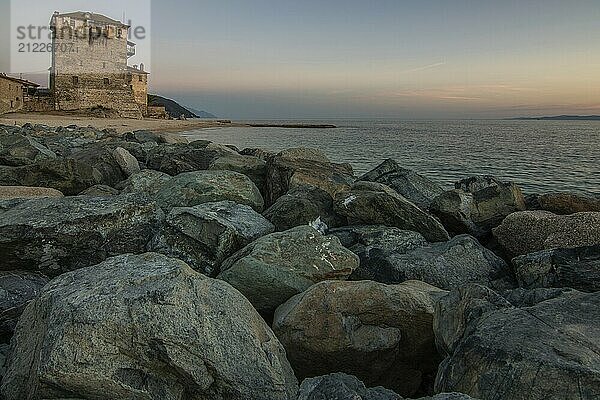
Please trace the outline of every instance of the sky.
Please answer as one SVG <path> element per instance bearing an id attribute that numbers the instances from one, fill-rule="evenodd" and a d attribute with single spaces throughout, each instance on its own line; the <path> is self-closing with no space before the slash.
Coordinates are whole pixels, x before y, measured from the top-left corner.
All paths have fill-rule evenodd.
<path id="1" fill-rule="evenodd" d="M 351 118 L 438 119 L 486 118 L 565 114 L 600 114 L 600 0 L 557 1 L 553 0 L 490 1 L 440 0 L 320 0 L 204 0 L 153 0 L 152 7 L 151 91 L 177 100 L 186 105 L 232 119 L 304 119 Z"/>

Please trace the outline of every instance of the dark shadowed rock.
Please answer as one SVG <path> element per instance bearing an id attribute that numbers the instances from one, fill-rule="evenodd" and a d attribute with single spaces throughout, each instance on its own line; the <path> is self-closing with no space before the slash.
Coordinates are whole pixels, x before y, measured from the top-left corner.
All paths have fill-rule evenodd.
<path id="1" fill-rule="evenodd" d="M 474 238 L 467 235 L 459 235 L 447 242 L 433 243 L 403 251 L 371 253 L 367 263 L 361 265 L 354 273 L 353 279 L 370 279 L 385 283 L 397 283 L 409 280 L 420 280 L 443 289 L 455 289 L 472 282 L 496 288 L 508 288 L 517 286 L 505 261 L 483 246 Z"/>
<path id="2" fill-rule="evenodd" d="M 557 287 L 555 288 L 567 287 L 587 292 L 600 291 L 600 245 L 594 246 L 563 249 L 546 250 L 517 257 L 512 260 L 516 277 L 521 287 L 530 288 Z"/>
<path id="3" fill-rule="evenodd" d="M 105 400 L 117 399 L 182 400 L 194 399 L 265 400 L 290 400 L 296 397 L 297 384 L 282 347 L 269 328 L 244 297 L 224 282 L 208 278 L 195 272 L 183 262 L 153 253 L 140 255 L 124 255 L 107 260 L 101 264 L 65 274 L 54 280 L 43 289 L 38 298 L 27 307 L 17 327 L 2 389 L 3 398 L 7 400 L 80 398 Z"/>
<path id="4" fill-rule="evenodd" d="M 371 171 L 359 178 L 360 181 L 369 181 L 384 184 L 394 190 L 398 193 L 425 211 L 428 207 L 432 200 L 443 192 L 441 186 L 427 178 L 409 169 L 401 167 L 395 160 L 388 159 Z"/>
<path id="5" fill-rule="evenodd" d="M 273 157 L 277 154 L 276 153 L 262 149 L 258 148 L 246 148 L 241 151 L 240 152 L 241 155 L 252 156 L 256 157 L 266 162 L 268 159 Z"/>
<path id="6" fill-rule="evenodd" d="M 333 197 L 337 191 L 348 188 L 355 178 L 351 166 L 347 164 L 333 164 L 320 150 L 303 148 L 285 150 L 270 158 L 267 162 L 267 196 L 266 201 L 268 205 L 273 204 L 277 199 L 285 194 L 292 188 L 307 185 L 317 187 L 327 192 Z"/>
<path id="7" fill-rule="evenodd" d="M 256 240 L 225 261 L 222 266 L 218 278 L 227 281 L 246 296 L 260 313 L 271 314 L 279 305 L 318 282 L 329 279 L 345 279 L 358 267 L 359 261 L 357 256 L 339 244 L 339 240 L 334 237 L 325 237 L 309 226 L 300 226 L 284 232 L 270 234 Z"/>
<path id="8" fill-rule="evenodd" d="M 499 243 L 511 257 L 519 256 L 547 249 L 580 247 L 600 244 L 600 213 L 579 213 L 566 216 L 561 216 L 545 211 L 527 211 L 510 214 L 501 225 L 493 230 L 494 235 Z"/>
<path id="9" fill-rule="evenodd" d="M 151 197 L 157 194 L 162 186 L 172 178 L 171 176 L 162 172 L 148 169 L 130 176 L 127 180 L 120 183 L 116 187 L 122 190 L 123 193 L 130 193 L 134 192 L 146 194 Z"/>
<path id="10" fill-rule="evenodd" d="M 335 196 L 334 209 L 337 213 L 346 217 L 351 225 L 384 225 L 419 232 L 429 241 L 444 241 L 449 239 L 449 235 L 439 221 L 393 190 L 383 184 L 359 181 L 353 184 L 349 190 L 340 192 Z"/>
<path id="11" fill-rule="evenodd" d="M 145 163 L 147 168 L 157 170 L 168 174 L 174 176 L 182 173 L 203 170 L 207 170 L 212 162 L 220 156 L 230 154 L 229 152 L 225 153 L 214 149 L 208 149 L 206 148 L 210 142 L 195 142 L 188 144 L 180 144 L 160 145 L 148 151 L 147 158 Z"/>
<path id="12" fill-rule="evenodd" d="M 103 197 L 115 196 L 120 194 L 119 190 L 118 190 L 106 185 L 95 185 L 83 191 L 78 195 L 82 196 Z"/>
<path id="13" fill-rule="evenodd" d="M 177 175 L 163 185 L 156 195 L 157 202 L 164 210 L 169 210 L 175 207 L 190 207 L 204 203 L 228 200 L 247 205 L 259 212 L 263 210 L 264 202 L 259 190 L 253 182 L 245 175 L 231 171 L 197 171 Z"/>
<path id="14" fill-rule="evenodd" d="M 112 146 L 99 142 L 73 154 L 71 157 L 83 164 L 89 165 L 99 174 L 100 178 L 99 183 L 113 187 L 120 182 L 126 179 L 128 175 L 125 173 L 114 154 L 115 150 Z"/>
<path id="15" fill-rule="evenodd" d="M 435 346 L 432 325 L 435 298 L 446 292 L 419 281 L 404 282 L 398 285 L 386 285 L 370 281 L 352 282 L 325 281 L 313 286 L 305 292 L 295 296 L 276 310 L 273 325 L 273 330 L 285 348 L 291 364 L 299 378 L 313 377 L 334 372 L 342 372 L 354 375 L 370 386 L 380 385 L 404 395 L 414 394 L 423 382 L 423 377 L 436 371 L 439 360 Z"/>
<path id="16" fill-rule="evenodd" d="M 537 205 L 536 209 L 548 211 L 560 215 L 566 215 L 583 212 L 600 212 L 600 197 L 587 196 L 570 193 L 549 193 L 535 196 L 536 205 Z"/>
<path id="17" fill-rule="evenodd" d="M 39 161 L 55 159 L 56 155 L 49 149 L 35 140 L 34 138 L 15 133 L 9 133 L 5 131 L 0 131 L 0 165 L 11 166 L 16 167 L 31 164 Z"/>
<path id="18" fill-rule="evenodd" d="M 430 206 L 430 211 L 440 219 L 448 231 L 454 234 L 462 234 L 467 233 L 476 237 L 484 237 L 489 235 L 492 229 L 500 224 L 505 217 L 514 212 L 526 210 L 525 200 L 519 187 L 511 182 L 503 182 L 493 177 L 487 176 L 477 176 L 459 181 L 456 185 L 456 189 L 442 193 L 433 200 Z"/>
<path id="19" fill-rule="evenodd" d="M 293 188 L 286 194 L 278 198 L 275 203 L 264 212 L 264 216 L 272 222 L 276 227 L 277 231 L 282 231 L 290 229 L 297 226 L 307 225 L 319 218 L 329 227 L 335 227 L 344 225 L 347 220 L 343 217 L 337 215 L 333 209 L 333 199 L 329 193 L 317 187 L 304 185 Z"/>
<path id="20" fill-rule="evenodd" d="M 330 399 L 345 400 L 402 400 L 402 397 L 390 390 L 380 387 L 370 388 L 366 388 L 364 384 L 354 376 L 341 373 L 333 373 L 328 375 L 305 379 L 300 386 L 298 400 L 326 400 Z"/>
<path id="21" fill-rule="evenodd" d="M 187 208 L 174 208 L 166 218 L 166 226 L 157 249 L 159 252 L 174 256 L 186 262 L 193 268 L 208 275 L 214 275 L 219 272 L 219 266 L 228 257 L 251 242 L 274 231 L 274 226 L 267 220 L 248 206 L 242 205 L 230 201 L 214 202 Z"/>
<path id="22" fill-rule="evenodd" d="M 125 140 L 139 143 L 143 143 L 154 142 L 158 144 L 187 144 L 188 140 L 183 136 L 175 133 L 161 132 L 156 132 L 141 130 L 136 130 L 138 131 L 124 133 L 121 137 Z"/>
<path id="23" fill-rule="evenodd" d="M 251 179 L 260 190 L 262 194 L 266 193 L 266 179 L 267 171 L 266 162 L 256 157 L 250 156 L 244 156 L 236 153 L 229 155 L 223 156 L 216 159 L 211 163 L 208 169 L 211 170 L 226 170 L 238 172 L 247 176 Z"/>
<path id="24" fill-rule="evenodd" d="M 26 306 L 29 302 L 36 298 L 41 288 L 48 282 L 48 278 L 40 274 L 23 271 L 0 271 L 0 342 L 4 343 L 8 343 L 13 334 L 16 325 L 18 320 Z"/>
<path id="25" fill-rule="evenodd" d="M 453 291 L 436 304 L 434 327 L 438 347 L 447 356 L 440 366 L 436 381 L 436 391 L 457 391 L 482 399 L 500 398 L 510 400 L 563 399 L 594 399 L 600 392 L 600 353 L 598 347 L 600 331 L 597 323 L 600 319 L 600 292 L 586 294 L 572 290 L 540 289 L 529 291 L 518 290 L 509 292 L 503 297 L 489 289 L 476 285 L 468 285 L 459 290 Z"/>
<path id="26" fill-rule="evenodd" d="M 20 186 L 43 187 L 53 188 L 60 191 L 67 196 L 79 194 L 82 191 L 94 185 L 101 183 L 103 179 L 102 175 L 93 167 L 83 162 L 72 159 L 64 159 L 58 158 L 51 160 L 46 160 L 38 161 L 32 164 L 19 167 L 0 166 L 0 185 L 5 186 Z"/>
<path id="27" fill-rule="evenodd" d="M 49 276 L 55 276 L 67 271 L 95 264 L 111 256 L 126 253 L 139 253 L 145 251 L 162 223 L 163 215 L 157 205 L 144 196 L 136 194 L 110 197 L 92 197 L 84 196 L 59 199 L 49 198 L 30 200 L 19 204 L 0 214 L 0 270 L 13 270 L 18 269 L 39 271 Z"/>

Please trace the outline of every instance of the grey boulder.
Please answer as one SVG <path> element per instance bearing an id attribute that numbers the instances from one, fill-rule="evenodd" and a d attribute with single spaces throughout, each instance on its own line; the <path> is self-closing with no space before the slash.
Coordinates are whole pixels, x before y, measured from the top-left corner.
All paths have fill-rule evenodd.
<path id="1" fill-rule="evenodd" d="M 547 249 L 580 247 L 600 244 L 600 212 L 579 213 L 563 216 L 544 211 L 525 211 L 511 214 L 503 221 L 501 225 L 494 229 L 493 233 L 498 242 L 511 258 Z"/>
<path id="2" fill-rule="evenodd" d="M 537 204 L 537 209 L 548 211 L 560 215 L 567 215 L 582 212 L 600 212 L 600 196 L 586 196 L 573 193 L 565 193 L 559 192 L 557 193 L 547 193 L 535 196 L 535 200 Z"/>
<path id="3" fill-rule="evenodd" d="M 5 400 L 83 398 L 100 400 L 123 399 L 173 400 L 293 400 L 297 392 L 297 383 L 281 345 L 270 329 L 243 296 L 224 282 L 209 278 L 197 273 L 181 261 L 151 253 L 140 255 L 121 255 L 97 265 L 68 273 L 52 281 L 26 309 L 17 327 L 1 391 Z"/>
<path id="4" fill-rule="evenodd" d="M 434 198 L 443 193 L 441 186 L 427 178 L 409 169 L 401 167 L 394 159 L 387 159 L 381 164 L 358 179 L 360 181 L 367 181 L 381 183 L 391 188 L 408 200 L 412 202 L 422 209 L 426 210 Z"/>
<path id="5" fill-rule="evenodd" d="M 435 387 L 436 391 L 458 391 L 480 399 L 500 398 L 509 400 L 564 399 L 595 399 L 600 391 L 600 353 L 598 349 L 600 331 L 598 325 L 600 318 L 600 292 L 589 293 L 560 289 L 540 289 L 529 291 L 518 290 L 506 293 L 502 296 L 488 288 L 477 285 L 468 285 L 443 297 L 436 305 L 434 324 L 435 335 L 438 347 L 446 356 L 439 368 Z"/>
<path id="6" fill-rule="evenodd" d="M 426 239 L 433 242 L 440 241 L 445 241 L 449 239 L 449 235 L 439 221 L 393 190 L 383 184 L 359 181 L 353 184 L 349 190 L 341 191 L 336 194 L 334 204 L 334 210 L 339 214 L 348 218 L 348 222 L 352 225 L 385 225 L 418 232 L 422 234 Z"/>
<path id="7" fill-rule="evenodd" d="M 328 375 L 305 379 L 300 386 L 298 400 L 329 400 L 333 399 L 340 400 L 402 400 L 402 397 L 390 390 L 381 387 L 367 388 L 359 379 L 354 376 L 341 373 L 333 373 Z"/>
<path id="8" fill-rule="evenodd" d="M 279 198 L 262 214 L 276 226 L 277 231 L 284 231 L 299 226 L 308 224 L 319 219 L 330 228 L 345 225 L 345 218 L 336 214 L 333 208 L 333 199 L 329 193 L 317 187 L 306 185 L 302 185 L 291 189 L 284 195 Z"/>
<path id="9" fill-rule="evenodd" d="M 511 182 L 504 182 L 490 176 L 477 176 L 456 182 L 454 190 L 445 192 L 436 197 L 430 205 L 430 211 L 439 218 L 449 232 L 456 234 L 469 234 L 476 237 L 484 237 L 489 236 L 491 230 L 500 224 L 505 217 L 514 212 L 526 210 L 525 200 L 519 187 Z"/>
<path id="10" fill-rule="evenodd" d="M 420 280 L 443 289 L 453 289 L 458 288 L 468 283 L 479 283 L 484 285 L 501 289 L 515 287 L 516 283 L 506 262 L 497 256 L 490 250 L 484 247 L 473 237 L 466 235 L 459 235 L 447 242 L 433 243 L 403 251 L 401 249 L 394 251 L 370 251 L 367 258 L 354 273 L 353 279 L 369 279 L 389 284 L 402 282 L 408 280 Z"/>
<path id="11" fill-rule="evenodd" d="M 567 287 L 586 292 L 600 291 L 600 245 L 586 247 L 546 250 L 517 257 L 512 260 L 514 271 L 520 286 L 529 289 L 534 288 L 553 287 L 558 288 Z"/>
<path id="12" fill-rule="evenodd" d="M 218 278 L 228 282 L 246 296 L 259 312 L 268 314 L 291 297 L 307 289 L 315 283 L 329 279 L 345 279 L 358 267 L 359 261 L 356 255 L 342 246 L 337 238 L 323 236 L 316 230 L 308 226 L 300 226 L 284 232 L 273 233 L 256 240 L 232 256 L 223 263 Z"/>
<path id="13" fill-rule="evenodd" d="M 186 262 L 193 268 L 210 276 L 216 275 L 222 262 L 227 258 L 251 242 L 274 231 L 274 226 L 267 220 L 248 206 L 242 205 L 229 201 L 223 201 L 214 203 L 205 203 L 197 206 L 184 208 L 175 208 L 168 214 L 159 245 L 155 246 L 156 251 L 176 257 Z"/>
<path id="14" fill-rule="evenodd" d="M 116 188 L 120 189 L 123 193 L 144 193 L 151 197 L 155 196 L 160 191 L 161 187 L 169 181 L 173 177 L 163 172 L 147 169 L 129 176 L 128 179 L 118 184 Z"/>
<path id="15" fill-rule="evenodd" d="M 35 199 L 20 203 L 0 214 L 0 270 L 21 270 L 39 271 L 48 276 L 55 276 L 67 271 L 95 264 L 111 256 L 126 253 L 141 253 L 147 251 L 164 220 L 164 215 L 157 205 L 146 197 L 138 194 L 107 197 L 94 197 L 82 196 L 76 197 Z"/>
<path id="16" fill-rule="evenodd" d="M 208 169 L 211 170 L 227 170 L 241 173 L 249 177 L 255 184 L 263 194 L 266 193 L 266 181 L 267 169 L 266 162 L 257 157 L 240 155 L 236 153 L 217 158 L 211 163 Z"/>
<path id="17" fill-rule="evenodd" d="M 274 316 L 273 330 L 285 348 L 291 364 L 299 378 L 313 377 L 334 372 L 342 372 L 354 375 L 370 386 L 383 386 L 402 395 L 413 395 L 435 372 L 440 359 L 436 350 L 432 324 L 435 299 L 446 292 L 422 282 L 412 281 L 396 285 L 387 285 L 369 281 L 353 282 L 326 281 L 315 285 L 306 291 L 292 298 L 278 308 Z"/>
<path id="18" fill-rule="evenodd" d="M 11 166 L 16 167 L 31 164 L 37 161 L 52 159 L 56 159 L 56 154 L 33 138 L 25 135 L 14 133 L 9 133 L 5 131 L 0 131 L 0 165 Z"/>
<path id="19" fill-rule="evenodd" d="M 29 302 L 36 298 L 41 288 L 50 280 L 41 274 L 24 271 L 0 271 L 0 342 L 4 343 L 8 343 L 13 334 L 16 325 L 18 320 L 26 306 Z"/>
<path id="20" fill-rule="evenodd" d="M 259 212 L 263 211 L 264 201 L 260 192 L 254 183 L 246 175 L 231 171 L 197 171 L 179 174 L 163 184 L 155 197 L 158 204 L 166 211 L 176 207 L 190 207 L 204 203 L 228 200 L 247 205 Z"/>

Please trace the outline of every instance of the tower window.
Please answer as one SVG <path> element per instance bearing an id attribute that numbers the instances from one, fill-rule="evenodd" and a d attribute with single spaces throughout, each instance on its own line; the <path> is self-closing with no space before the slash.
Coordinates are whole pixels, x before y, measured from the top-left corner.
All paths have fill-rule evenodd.
<path id="1" fill-rule="evenodd" d="M 105 85 L 109 85 L 110 83 L 110 82 L 109 78 L 104 78 L 103 80 Z"/>
<path id="2" fill-rule="evenodd" d="M 72 79 L 73 84 L 75 85 L 79 84 L 79 77 L 77 76 L 73 76 Z"/>
<path id="3" fill-rule="evenodd" d="M 143 77 L 141 76 L 139 76 L 139 82 L 143 82 Z"/>

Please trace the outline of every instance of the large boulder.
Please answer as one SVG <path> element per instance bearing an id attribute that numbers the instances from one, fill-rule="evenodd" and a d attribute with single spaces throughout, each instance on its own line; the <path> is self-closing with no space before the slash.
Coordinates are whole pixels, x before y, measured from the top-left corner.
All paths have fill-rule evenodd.
<path id="1" fill-rule="evenodd" d="M 0 270 L 10 270 L 21 269 L 41 272 L 49 276 L 55 276 L 67 271 L 95 264 L 111 256 L 126 253 L 140 253 L 146 251 L 160 228 L 164 217 L 161 210 L 145 196 L 134 194 L 109 197 L 86 197 L 46 198 L 29 200 L 0 213 Z"/>
<path id="2" fill-rule="evenodd" d="M 329 227 L 336 227 L 345 225 L 346 219 L 336 214 L 333 208 L 333 199 L 329 193 L 317 187 L 304 185 L 293 188 L 286 194 L 278 198 L 263 214 L 268 219 L 276 226 L 277 231 L 284 231 L 300 225 L 306 225 L 319 219 Z"/>
<path id="3" fill-rule="evenodd" d="M 5 400 L 82 398 L 102 400 L 123 399 L 172 400 L 202 399 L 231 400 L 292 400 L 296 394 L 297 384 L 282 347 L 269 328 L 244 297 L 224 282 L 208 278 L 195 272 L 183 262 L 153 253 L 140 255 L 124 255 L 109 259 L 100 264 L 65 274 L 55 279 L 42 290 L 39 297 L 27 307 L 17 327 L 1 391 Z"/>
<path id="4" fill-rule="evenodd" d="M 254 241 L 225 261 L 222 265 L 218 278 L 227 281 L 246 296 L 259 312 L 268 314 L 291 297 L 307 289 L 314 284 L 326 279 L 345 279 L 358 267 L 359 261 L 357 256 L 339 244 L 339 240 L 334 237 L 325 237 L 309 226 L 300 226 L 287 231 L 270 234 Z"/>
<path id="5" fill-rule="evenodd" d="M 104 197 L 108 197 L 118 195 L 120 194 L 120 191 L 110 186 L 106 185 L 98 184 L 100 185 L 95 185 L 86 189 L 79 194 L 81 196 Z"/>
<path id="6" fill-rule="evenodd" d="M 23 199 L 39 198 L 48 197 L 53 197 L 57 198 L 64 197 L 62 193 L 56 189 L 40 187 L 12 186 L 0 186 L 0 200 Z"/>
<path id="7" fill-rule="evenodd" d="M 268 205 L 272 204 L 280 197 L 288 192 L 291 188 L 308 185 L 317 187 L 327 192 L 333 197 L 337 191 L 348 188 L 355 178 L 351 166 L 347 164 L 333 164 L 320 150 L 303 148 L 286 149 L 267 160 L 267 196 L 266 201 Z"/>
<path id="8" fill-rule="evenodd" d="M 216 275 L 219 271 L 219 267 L 224 260 L 251 242 L 274 231 L 274 226 L 267 220 L 248 206 L 242 205 L 229 201 L 224 201 L 213 203 L 205 203 L 197 206 L 184 208 L 174 208 L 167 216 L 164 230 L 160 240 L 161 244 L 155 247 L 156 251 L 174 256 L 186 262 L 193 268 L 210 276 Z"/>
<path id="9" fill-rule="evenodd" d="M 183 173 L 208 169 L 212 162 L 220 156 L 230 154 L 214 149 L 208 149 L 206 148 L 210 142 L 198 141 L 187 144 L 164 144 L 156 147 L 149 150 L 145 162 L 147 168 L 157 170 L 173 176 Z"/>
<path id="10" fill-rule="evenodd" d="M 188 144 L 189 141 L 186 137 L 179 134 L 166 132 L 160 132 L 141 130 L 131 132 L 127 132 L 122 135 L 122 138 L 125 140 L 140 143 L 151 143 L 153 142 L 159 144 Z"/>
<path id="11" fill-rule="evenodd" d="M 391 188 L 404 197 L 415 204 L 422 209 L 426 210 L 434 198 L 443 193 L 441 186 L 427 178 L 409 169 L 403 168 L 394 159 L 386 159 L 383 163 L 359 178 L 360 181 L 367 181 L 381 183 Z"/>
<path id="12" fill-rule="evenodd" d="M 535 196 L 536 209 L 548 211 L 560 215 L 567 215 L 582 212 L 600 212 L 600 196 L 587 196 L 571 193 L 559 193 L 547 193 Z"/>
<path id="13" fill-rule="evenodd" d="M 121 147 L 116 147 L 113 151 L 113 155 L 117 163 L 120 167 L 123 173 L 128 177 L 135 174 L 140 172 L 140 167 L 139 163 L 135 157 L 127 150 Z"/>
<path id="14" fill-rule="evenodd" d="M 263 211 L 264 201 L 256 185 L 246 175 L 231 171 L 197 171 L 179 174 L 163 184 L 156 196 L 157 203 L 165 210 L 169 210 L 175 207 L 190 207 L 204 203 L 228 200 L 247 205 L 259 212 Z"/>
<path id="15" fill-rule="evenodd" d="M 527 211 L 510 214 L 501 225 L 494 229 L 493 233 L 498 242 L 506 251 L 511 258 L 547 249 L 580 247 L 600 244 L 600 212 L 579 213 L 566 216 L 561 216 L 545 211 Z"/>
<path id="16" fill-rule="evenodd" d="M 115 186 L 124 193 L 130 193 L 135 192 L 140 193 L 144 193 L 151 197 L 155 196 L 160 190 L 162 186 L 172 178 L 171 176 L 162 172 L 148 169 L 147 169 L 128 177 L 128 179 Z"/>
<path id="17" fill-rule="evenodd" d="M 439 369 L 435 387 L 436 391 L 458 391 L 476 398 L 487 399 L 500 398 L 509 400 L 564 399 L 595 399 L 600 391 L 600 353 L 598 349 L 600 331 L 598 325 L 600 318 L 600 292 L 588 294 L 572 290 L 556 289 L 539 289 L 532 291 L 517 290 L 501 296 L 490 289 L 477 285 L 467 285 L 441 299 L 436 305 L 434 328 L 438 347 L 446 356 Z"/>
<path id="18" fill-rule="evenodd" d="M 48 278 L 40 274 L 24 271 L 0 271 L 0 343 L 8 343 L 13 334 L 16 325 L 18 320 L 26 306 L 29 302 L 36 298 L 39 292 L 44 285 L 48 283 Z"/>
<path id="19" fill-rule="evenodd" d="M 567 287 L 587 292 L 600 291 L 600 245 L 586 247 L 546 250 L 517 257 L 512 260 L 515 274 L 520 286 L 525 288 L 562 287 Z"/>
<path id="20" fill-rule="evenodd" d="M 55 159 L 57 155 L 46 147 L 31 137 L 16 133 L 9 133 L 0 129 L 0 165 L 11 166 L 16 167 L 31 164 L 39 161 Z"/>
<path id="21" fill-rule="evenodd" d="M 348 222 L 352 225 L 385 225 L 418 232 L 422 234 L 426 239 L 433 242 L 440 241 L 445 241 L 449 239 L 449 235 L 439 221 L 393 190 L 383 184 L 359 181 L 353 184 L 349 190 L 341 191 L 335 196 L 334 209 L 337 213 L 348 218 Z"/>
<path id="22" fill-rule="evenodd" d="M 454 289 L 473 282 L 500 289 L 515 287 L 516 283 L 506 262 L 496 255 L 490 250 L 484 247 L 473 237 L 466 235 L 459 235 L 447 242 L 433 243 L 422 246 L 414 247 L 402 248 L 390 251 L 377 251 L 370 250 L 368 254 L 363 254 L 361 265 L 352 276 L 353 279 L 368 279 L 389 284 L 398 283 L 408 280 L 420 280 L 443 289 Z"/>
<path id="23" fill-rule="evenodd" d="M 436 197 L 430 205 L 430 211 L 439 218 L 448 231 L 454 234 L 469 234 L 476 237 L 488 237 L 492 229 L 500 224 L 505 217 L 514 212 L 526 210 L 525 200 L 519 187 L 511 182 L 504 182 L 489 176 L 477 176 L 456 182 L 454 190 L 445 192 Z"/>
<path id="24" fill-rule="evenodd" d="M 241 173 L 249 177 L 255 184 L 258 187 L 262 194 L 266 194 L 266 185 L 267 167 L 265 161 L 253 156 L 245 156 L 235 153 L 217 158 L 211 163 L 208 169 L 211 170 L 227 170 Z"/>
<path id="25" fill-rule="evenodd" d="M 313 377 L 334 372 L 342 372 L 354 375 L 370 386 L 381 385 L 402 395 L 412 395 L 435 374 L 440 359 L 436 351 L 432 325 L 435 299 L 446 292 L 422 282 L 412 281 L 396 285 L 387 285 L 369 281 L 353 282 L 326 281 L 313 286 L 305 292 L 293 297 L 276 310 L 273 325 L 273 330 L 285 348 L 290 362 L 299 378 Z"/>
<path id="26" fill-rule="evenodd" d="M 71 157 L 83 164 L 91 166 L 100 177 L 99 183 L 113 187 L 120 182 L 126 179 L 131 171 L 126 171 L 121 164 L 123 162 L 122 157 L 117 157 L 114 145 L 98 142 L 82 150 L 72 154 Z M 133 160 L 128 161 L 133 165 Z"/>
<path id="27" fill-rule="evenodd" d="M 5 186 L 20 186 L 43 187 L 53 188 L 68 196 L 77 194 L 86 189 L 103 181 L 103 177 L 97 169 L 87 163 L 70 158 L 58 158 L 38 161 L 34 163 L 18 167 L 0 166 L 0 185 Z"/>
<path id="28" fill-rule="evenodd" d="M 354 376 L 341 373 L 333 373 L 328 375 L 305 379 L 300 386 L 298 400 L 327 400 L 331 399 L 342 400 L 402 400 L 402 397 L 392 391 L 382 387 L 368 388 L 359 379 Z"/>

